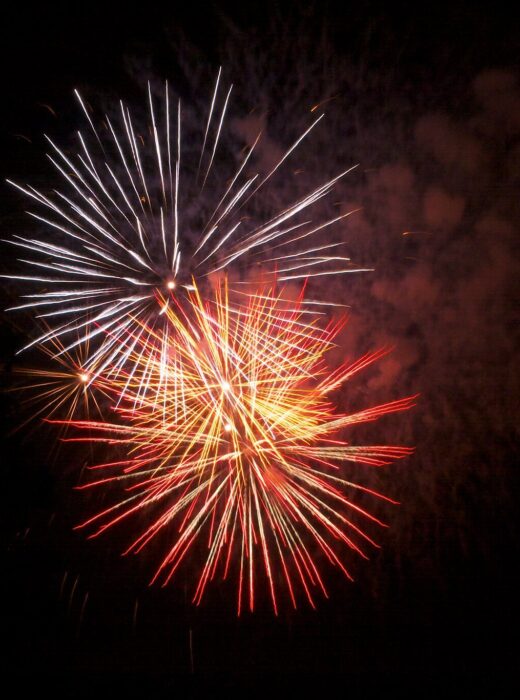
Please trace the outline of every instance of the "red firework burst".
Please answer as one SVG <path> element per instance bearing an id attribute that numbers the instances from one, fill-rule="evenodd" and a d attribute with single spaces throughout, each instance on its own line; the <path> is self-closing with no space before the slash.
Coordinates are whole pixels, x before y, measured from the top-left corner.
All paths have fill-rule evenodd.
<path id="1" fill-rule="evenodd" d="M 168 548 L 153 578 L 167 584 L 200 541 L 206 548 L 193 599 L 199 604 L 209 582 L 220 573 L 226 579 L 235 568 L 238 578 L 238 612 L 243 608 L 244 596 L 253 610 L 257 582 L 266 580 L 275 613 L 284 587 L 294 607 L 301 592 L 314 607 L 316 589 L 326 594 L 321 561 L 325 559 L 351 578 L 345 559 L 348 550 L 366 558 L 365 548 L 376 543 L 366 531 L 366 524 L 385 525 L 355 500 L 361 492 L 388 501 L 392 499 L 347 478 L 345 463 L 356 462 L 377 467 L 411 454 L 411 448 L 399 446 L 355 446 L 343 438 L 345 428 L 414 406 L 415 395 L 350 414 L 336 411 L 329 394 L 388 351 L 379 350 L 331 372 L 324 361 L 344 321 L 332 322 L 322 329 L 308 310 L 302 293 L 291 303 L 272 287 L 252 294 L 230 296 L 225 280 L 219 284 L 211 301 L 203 301 L 196 288 L 189 295 L 190 313 L 186 315 L 174 296 L 159 299 L 166 323 L 157 331 L 136 320 L 138 328 L 130 332 L 131 371 L 118 364 L 107 370 L 103 387 L 115 397 L 118 422 L 67 421 L 67 425 L 89 430 L 89 435 L 72 438 L 77 441 L 95 441 L 120 447 L 121 459 L 90 467 L 97 477 L 79 488 L 116 487 L 115 503 L 79 526 L 94 530 L 93 537 L 141 512 L 150 522 L 131 543 L 126 552 L 141 552 L 160 534 L 167 536 Z"/>

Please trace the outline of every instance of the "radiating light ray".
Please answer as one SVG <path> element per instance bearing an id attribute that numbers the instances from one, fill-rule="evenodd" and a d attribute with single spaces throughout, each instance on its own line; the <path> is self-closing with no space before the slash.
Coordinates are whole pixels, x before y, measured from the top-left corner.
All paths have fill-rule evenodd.
<path id="1" fill-rule="evenodd" d="M 216 152 L 227 108 L 229 100 L 232 90 L 233 86 L 231 85 L 226 96 L 220 119 L 218 126 L 210 159 L 202 185 L 202 188 L 204 188 L 212 166 Z"/>
<path id="2" fill-rule="evenodd" d="M 208 134 L 212 118 L 215 102 L 217 97 L 220 80 L 222 71 L 222 67 L 219 67 L 215 86 L 212 98 L 204 135 L 203 145 L 202 146 L 200 155 L 197 175 L 200 170 L 201 165 L 205 150 Z"/>

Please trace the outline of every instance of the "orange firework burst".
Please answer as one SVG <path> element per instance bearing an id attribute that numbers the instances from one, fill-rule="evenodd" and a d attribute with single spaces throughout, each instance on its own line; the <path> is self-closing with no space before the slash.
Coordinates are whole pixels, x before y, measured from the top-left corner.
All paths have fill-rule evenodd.
<path id="1" fill-rule="evenodd" d="M 256 581 L 266 576 L 274 609 L 278 609 L 279 588 L 284 587 L 295 607 L 299 591 L 314 606 L 315 588 L 326 594 L 320 563 L 324 558 L 351 577 L 344 561 L 348 549 L 365 557 L 363 546 L 375 544 L 364 528 L 363 521 L 384 524 L 355 502 L 355 493 L 364 492 L 386 500 L 392 499 L 345 478 L 345 461 L 378 466 L 411 453 L 411 448 L 392 446 L 353 446 L 340 437 L 344 428 L 413 406 L 413 396 L 351 414 L 336 413 L 328 394 L 387 352 L 378 351 L 330 372 L 324 358 L 344 322 L 334 322 L 321 329 L 313 315 L 310 321 L 303 294 L 290 303 L 272 288 L 231 301 L 226 282 L 221 282 L 210 302 L 203 301 L 196 289 L 190 295 L 190 314 L 186 316 L 173 297 L 159 299 L 167 322 L 160 332 L 145 327 L 134 336 L 131 373 L 116 366 L 105 382 L 117 399 L 116 411 L 123 422 L 69 421 L 75 427 L 89 429 L 89 436 L 72 439 L 121 445 L 122 459 L 92 467 L 100 476 L 80 489 L 111 484 L 125 489 L 114 504 L 79 527 L 96 527 L 92 537 L 140 512 L 148 513 L 149 525 L 128 547 L 127 552 L 143 550 L 159 533 L 167 533 L 169 548 L 152 579 L 168 583 L 197 540 L 207 545 L 193 600 L 199 604 L 209 581 L 220 572 L 225 579 L 233 567 L 238 571 L 238 611 L 246 596 L 251 610 L 254 606 Z"/>
<path id="2" fill-rule="evenodd" d="M 90 357 L 90 344 L 79 342 L 71 348 L 66 348 L 58 337 L 51 337 L 47 345 L 38 345 L 39 351 L 53 363 L 44 367 L 17 367 L 14 371 L 23 378 L 23 383 L 15 387 L 15 391 L 27 394 L 24 402 L 36 408 L 23 425 L 41 416 L 47 419 L 61 415 L 70 418 L 82 416 L 91 417 L 92 415 L 103 416 L 99 399 L 110 398 L 103 388 L 103 383 L 96 370 L 99 364 L 96 356 Z M 44 322 L 41 326 L 46 327 Z"/>

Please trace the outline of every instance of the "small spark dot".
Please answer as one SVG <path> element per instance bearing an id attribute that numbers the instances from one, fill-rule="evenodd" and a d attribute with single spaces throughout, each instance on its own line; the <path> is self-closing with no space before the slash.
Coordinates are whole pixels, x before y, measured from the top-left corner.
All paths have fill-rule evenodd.
<path id="1" fill-rule="evenodd" d="M 233 425 L 229 422 L 224 425 L 224 430 L 227 432 L 231 432 L 233 428 Z"/>
<path id="2" fill-rule="evenodd" d="M 79 379 L 82 381 L 80 382 L 87 383 L 89 380 L 89 375 L 86 373 L 81 373 L 80 375 L 79 373 Z"/>
<path id="3" fill-rule="evenodd" d="M 171 290 L 175 289 L 176 285 L 174 281 L 170 280 L 171 281 L 168 281 L 166 285 L 167 289 Z"/>

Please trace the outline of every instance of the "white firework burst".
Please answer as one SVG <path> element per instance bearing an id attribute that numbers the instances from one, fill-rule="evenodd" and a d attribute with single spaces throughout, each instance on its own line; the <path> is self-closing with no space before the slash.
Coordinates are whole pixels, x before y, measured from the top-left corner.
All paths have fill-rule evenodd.
<path id="1" fill-rule="evenodd" d="M 27 274 L 11 274 L 4 277 L 38 286 L 18 305 L 10 308 L 33 310 L 50 328 L 22 348 L 64 337 L 63 352 L 88 342 L 91 352 L 85 369 L 98 375 L 110 364 L 122 367 L 133 351 L 141 321 L 150 326 L 152 314 L 157 316 L 156 293 L 177 294 L 192 288 L 192 281 L 239 264 L 243 267 L 253 262 L 265 274 L 276 274 L 279 281 L 356 271 L 348 258 L 338 253 L 339 244 L 321 241 L 323 230 L 350 215 L 352 211 L 316 224 L 304 212 L 331 193 L 337 182 L 354 168 L 344 171 L 296 200 L 269 220 L 253 224 L 245 214 L 245 205 L 260 191 L 324 116 L 317 117 L 265 175 L 252 172 L 253 155 L 261 139 L 260 133 L 247 148 L 231 178 L 211 186 L 212 193 L 221 190 L 203 223 L 184 221 L 181 210 L 182 183 L 189 181 L 195 196 L 189 209 L 197 208 L 197 197 L 207 197 L 208 181 L 218 153 L 232 89 L 221 91 L 222 73 L 219 69 L 209 108 L 198 163 L 183 166 L 182 111 L 180 99 L 174 105 L 167 82 L 159 106 L 148 83 L 148 133 L 139 134 L 129 108 L 120 101 L 117 119 L 105 116 L 102 129 L 97 126 L 79 92 L 74 92 L 88 124 L 87 133 L 77 132 L 78 148 L 74 154 L 67 153 L 49 138 L 49 158 L 64 186 L 48 195 L 30 185 L 10 183 L 39 206 L 30 213 L 45 229 L 38 239 L 16 234 L 8 242 L 29 253 L 20 259 L 28 267 Z"/>

